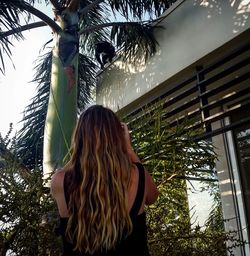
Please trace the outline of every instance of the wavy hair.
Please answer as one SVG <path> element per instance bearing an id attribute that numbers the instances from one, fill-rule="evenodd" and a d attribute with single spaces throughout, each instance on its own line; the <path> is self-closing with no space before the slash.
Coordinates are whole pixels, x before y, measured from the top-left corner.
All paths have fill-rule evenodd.
<path id="1" fill-rule="evenodd" d="M 66 233 L 68 240 L 75 245 L 75 250 L 92 254 L 97 251 L 107 250 L 113 248 L 117 242 L 132 231 L 132 223 L 129 215 L 128 206 L 128 190 L 130 179 L 132 163 L 128 156 L 124 134 L 119 119 L 111 110 L 99 105 L 93 105 L 81 114 L 76 126 L 72 141 L 71 150 L 72 156 L 64 168 L 70 177 L 68 186 L 69 196 L 69 201 L 68 205 L 69 217 Z"/>

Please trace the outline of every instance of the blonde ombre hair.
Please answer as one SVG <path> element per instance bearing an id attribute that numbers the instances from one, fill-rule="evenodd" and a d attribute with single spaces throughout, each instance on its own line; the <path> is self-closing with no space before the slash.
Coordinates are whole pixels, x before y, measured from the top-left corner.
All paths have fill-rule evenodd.
<path id="1" fill-rule="evenodd" d="M 128 192 L 132 163 L 127 153 L 126 144 L 124 133 L 119 120 L 115 114 L 111 110 L 95 104 L 82 113 L 77 123 L 73 137 L 71 149 L 71 157 L 65 168 L 66 171 L 70 177 L 68 186 L 69 196 L 69 201 L 68 205 L 69 217 L 66 234 L 70 242 L 75 245 L 75 250 L 92 254 L 97 251 L 107 250 L 113 248 L 117 242 L 132 231 L 132 223 L 129 215 L 128 206 Z"/>

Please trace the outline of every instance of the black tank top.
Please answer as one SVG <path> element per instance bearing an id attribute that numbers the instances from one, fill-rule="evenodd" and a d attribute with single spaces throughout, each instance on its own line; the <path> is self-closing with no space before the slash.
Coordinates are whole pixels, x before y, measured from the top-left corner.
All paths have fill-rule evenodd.
<path id="1" fill-rule="evenodd" d="M 138 215 L 140 209 L 143 201 L 144 196 L 145 184 L 145 174 L 143 166 L 139 163 L 135 163 L 139 172 L 139 178 L 137 192 L 133 205 L 130 211 L 130 215 L 133 225 L 133 229 L 131 234 L 125 239 L 117 243 L 115 249 L 107 251 L 97 252 L 91 255 L 94 256 L 124 256 L 130 255 L 145 256 L 149 256 L 149 253 L 147 245 L 147 236 L 146 217 L 145 212 Z M 92 256 L 87 253 L 82 253 L 73 250 L 74 246 L 67 241 L 65 237 L 66 228 L 67 226 L 68 218 L 60 218 L 59 232 L 62 236 L 63 244 L 63 256 Z M 64 188 L 65 198 L 68 205 L 69 199 L 69 194 L 67 190 L 67 179 L 68 175 L 65 173 L 64 184 Z"/>

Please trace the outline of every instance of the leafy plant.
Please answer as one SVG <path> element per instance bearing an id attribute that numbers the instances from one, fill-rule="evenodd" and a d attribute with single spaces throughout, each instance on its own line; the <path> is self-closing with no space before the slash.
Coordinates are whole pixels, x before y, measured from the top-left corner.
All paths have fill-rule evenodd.
<path id="1" fill-rule="evenodd" d="M 204 131 L 197 129 L 191 129 L 196 120 L 186 120 L 174 126 L 171 125 L 171 121 L 165 118 L 166 111 L 158 104 L 143 108 L 135 114 L 123 117 L 129 124 L 133 144 L 140 158 L 156 182 L 161 195 L 155 204 L 147 208 L 148 233 L 149 245 L 152 256 L 164 255 L 168 256 L 189 256 L 202 254 L 204 256 L 221 256 L 229 254 L 233 256 L 233 249 L 244 244 L 243 242 L 239 240 L 237 232 L 225 232 L 218 183 L 215 165 L 216 156 L 213 145 L 210 140 L 199 141 L 195 138 Z M 188 201 L 187 186 L 187 182 L 192 183 L 192 180 L 200 181 L 202 185 L 202 189 L 208 192 L 213 197 L 214 203 L 205 227 L 201 227 L 193 221 L 191 217 L 192 213 L 189 208 Z"/>
<path id="2" fill-rule="evenodd" d="M 1 158 L 0 177 L 0 256 L 9 255 L 60 255 L 60 240 L 54 231 L 58 218 L 55 206 L 49 194 L 45 191 L 43 178 L 41 170 L 37 167 L 32 170 L 27 169 L 17 158 L 15 152 L 15 139 L 10 140 L 8 137 L 4 138 L 0 137 Z"/>

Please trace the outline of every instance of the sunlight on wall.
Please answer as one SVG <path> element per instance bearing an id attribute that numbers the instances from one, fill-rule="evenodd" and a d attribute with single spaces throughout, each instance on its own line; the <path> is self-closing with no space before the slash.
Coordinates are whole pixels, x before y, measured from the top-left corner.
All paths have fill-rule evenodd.
<path id="1" fill-rule="evenodd" d="M 237 9 L 237 14 L 240 14 L 250 12 L 250 0 L 244 0 L 242 1 L 241 1 Z"/>

